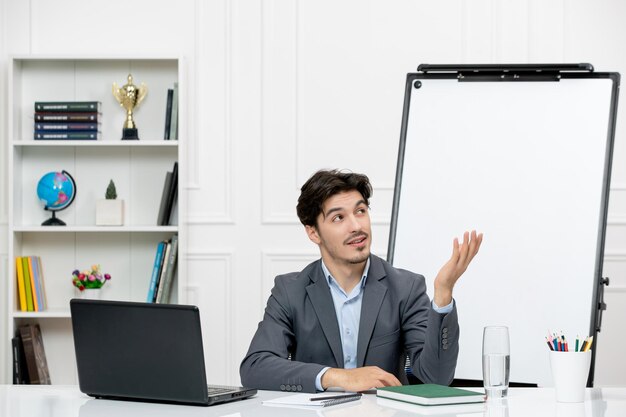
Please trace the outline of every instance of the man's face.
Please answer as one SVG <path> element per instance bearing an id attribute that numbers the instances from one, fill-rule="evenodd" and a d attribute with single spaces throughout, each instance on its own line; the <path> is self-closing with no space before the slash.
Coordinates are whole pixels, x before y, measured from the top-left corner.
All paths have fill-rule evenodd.
<path id="1" fill-rule="evenodd" d="M 313 242 L 319 245 L 322 256 L 332 262 L 338 263 L 359 264 L 366 261 L 370 254 L 371 236 L 371 230 L 369 214 L 369 209 L 360 192 L 353 190 L 333 195 L 323 203 L 322 211 L 318 217 L 316 227 L 306 226 L 306 230 L 309 237 Z"/>

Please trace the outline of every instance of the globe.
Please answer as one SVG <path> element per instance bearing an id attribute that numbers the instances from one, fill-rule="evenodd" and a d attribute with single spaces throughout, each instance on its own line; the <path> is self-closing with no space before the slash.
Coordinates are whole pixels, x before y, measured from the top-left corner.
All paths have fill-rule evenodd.
<path id="1" fill-rule="evenodd" d="M 43 225 L 64 225 L 66 223 L 56 217 L 55 212 L 67 208 L 74 200 L 76 193 L 76 185 L 74 179 L 66 170 L 59 172 L 50 172 L 43 175 L 39 181 L 37 187 L 37 193 L 38 197 L 45 205 L 44 209 L 52 212 L 52 217 L 41 224 Z"/>

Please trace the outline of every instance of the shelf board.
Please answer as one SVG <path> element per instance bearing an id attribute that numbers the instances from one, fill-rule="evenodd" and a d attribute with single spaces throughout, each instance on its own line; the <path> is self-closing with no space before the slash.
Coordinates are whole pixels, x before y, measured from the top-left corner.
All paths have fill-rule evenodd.
<path id="1" fill-rule="evenodd" d="M 170 147 L 174 148 L 178 147 L 179 140 L 128 140 L 124 141 L 120 140 L 40 140 L 16 140 L 12 142 L 14 147 L 58 147 L 62 146 L 73 147 Z"/>
<path id="2" fill-rule="evenodd" d="M 143 232 L 147 233 L 152 232 L 178 232 L 179 226 L 16 226 L 12 228 L 13 232 L 61 233 L 104 232 Z"/>
<path id="3" fill-rule="evenodd" d="M 14 311 L 12 314 L 13 318 L 34 318 L 38 319 L 47 318 L 70 318 L 71 314 L 69 309 L 48 309 L 48 310 L 36 312 L 28 312 Z"/>
<path id="4" fill-rule="evenodd" d="M 163 55 L 115 55 L 111 54 L 107 55 L 81 55 L 67 55 L 45 54 L 29 54 L 27 55 L 17 54 L 10 57 L 17 61 L 82 61 L 141 61 L 145 60 L 154 61 L 179 61 L 183 58 L 181 56 Z"/>

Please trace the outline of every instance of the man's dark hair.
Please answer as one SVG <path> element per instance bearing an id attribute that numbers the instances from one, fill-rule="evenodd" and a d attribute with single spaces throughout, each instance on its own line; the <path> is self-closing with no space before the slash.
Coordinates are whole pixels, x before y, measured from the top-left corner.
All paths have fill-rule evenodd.
<path id="1" fill-rule="evenodd" d="M 301 194 L 298 200 L 297 209 L 297 214 L 302 224 L 306 226 L 317 226 L 317 217 L 322 211 L 323 203 L 329 198 L 336 194 L 354 190 L 358 191 L 362 196 L 367 206 L 369 207 L 369 199 L 372 194 L 372 188 L 367 175 L 348 172 L 342 172 L 338 170 L 321 170 L 312 175 L 301 188 Z"/>

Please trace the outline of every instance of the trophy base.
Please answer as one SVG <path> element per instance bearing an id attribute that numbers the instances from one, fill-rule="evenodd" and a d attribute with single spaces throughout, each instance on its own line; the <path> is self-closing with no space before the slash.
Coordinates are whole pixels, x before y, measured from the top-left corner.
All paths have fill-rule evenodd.
<path id="1" fill-rule="evenodd" d="M 122 140 L 139 140 L 138 133 L 138 129 L 136 128 L 125 128 L 124 127 L 123 132 Z"/>

